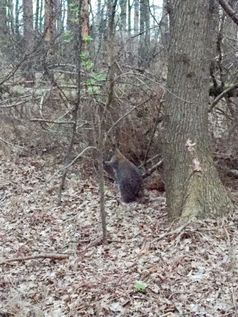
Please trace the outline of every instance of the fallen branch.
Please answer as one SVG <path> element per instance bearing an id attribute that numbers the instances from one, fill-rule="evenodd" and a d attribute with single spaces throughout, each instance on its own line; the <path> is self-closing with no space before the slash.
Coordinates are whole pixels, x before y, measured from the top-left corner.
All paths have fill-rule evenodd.
<path id="1" fill-rule="evenodd" d="M 170 230 L 167 232 L 163 234 L 162 234 L 153 240 L 152 243 L 157 242 L 161 240 L 163 240 L 163 239 L 176 234 L 177 235 L 181 233 L 181 232 L 192 222 L 188 221 L 187 222 L 178 227 L 174 230 Z"/>
<path id="2" fill-rule="evenodd" d="M 45 259 L 47 258 L 55 260 L 60 260 L 67 259 L 69 258 L 69 254 L 38 254 L 40 255 L 25 256 L 21 257 L 17 257 L 9 259 L 6 259 L 0 262 L 0 265 L 3 265 L 12 262 L 19 261 L 23 261 L 35 259 Z"/>

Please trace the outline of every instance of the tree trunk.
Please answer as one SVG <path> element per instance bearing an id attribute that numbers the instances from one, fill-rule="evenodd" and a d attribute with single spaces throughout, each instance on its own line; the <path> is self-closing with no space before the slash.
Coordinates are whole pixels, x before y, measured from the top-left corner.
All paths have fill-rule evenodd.
<path id="1" fill-rule="evenodd" d="M 54 46 L 53 45 L 54 38 L 56 33 L 56 0 L 45 0 L 45 28 L 46 30 L 45 39 L 49 44 L 50 47 Z"/>
<path id="2" fill-rule="evenodd" d="M 19 27 L 20 27 L 19 20 L 19 12 L 20 14 L 19 5 L 19 0 L 16 0 L 15 3 L 15 33 L 17 38 L 21 37 L 20 36 Z"/>
<path id="3" fill-rule="evenodd" d="M 234 63 L 234 50 L 237 49 L 237 36 L 238 26 L 232 21 L 230 17 L 226 15 L 224 23 L 224 32 L 223 36 L 224 36 L 223 44 L 224 54 L 226 62 L 226 64 L 230 64 L 228 67 Z M 229 3 L 236 12 L 238 8 L 238 4 L 237 0 L 230 0 Z"/>
<path id="4" fill-rule="evenodd" d="M 213 0 L 192 1 L 188 0 L 171 0 L 169 9 L 170 17 L 170 41 L 167 84 L 168 90 L 164 107 L 165 119 L 163 145 L 167 202 L 168 211 L 171 218 L 205 216 L 222 214 L 233 208 L 232 202 L 220 180 L 214 165 L 210 148 L 210 141 L 208 129 L 208 107 L 209 97 L 208 93 L 209 81 L 209 70 L 211 54 L 211 21 L 216 5 L 212 6 Z"/>
<path id="5" fill-rule="evenodd" d="M 144 0 L 140 0 L 140 33 L 139 40 L 138 57 L 139 57 L 138 64 L 140 66 L 144 66 L 144 58 L 145 54 L 144 49 L 145 51 L 145 11 Z"/>
<path id="6" fill-rule="evenodd" d="M 134 0 L 134 35 L 138 34 L 139 30 L 139 0 Z"/>
<path id="7" fill-rule="evenodd" d="M 163 51 L 167 53 L 168 46 L 169 34 L 169 25 L 167 9 L 167 4 L 166 6 L 167 1 L 165 0 L 163 0 L 162 14 L 161 23 L 160 31 L 161 33 L 160 39 L 160 43 Z M 167 55 L 166 53 L 165 55 Z"/>
<path id="8" fill-rule="evenodd" d="M 24 41 L 27 49 L 28 48 L 32 48 L 33 44 L 33 5 L 32 0 L 23 0 L 23 14 L 24 28 L 23 32 L 24 36 Z"/>
<path id="9" fill-rule="evenodd" d="M 33 5 L 32 0 L 23 0 L 23 18 L 24 24 L 23 28 L 24 42 L 25 50 L 28 54 L 31 51 L 34 45 L 33 30 Z M 34 79 L 34 74 L 32 66 L 32 60 L 27 59 L 23 71 L 25 79 L 30 83 L 30 85 L 33 83 Z"/>
<path id="10" fill-rule="evenodd" d="M 88 37 L 90 33 L 89 28 L 89 0 L 82 0 L 81 3 L 82 9 L 81 13 L 82 27 L 82 37 L 84 41 L 87 37 Z M 86 47 L 85 48 L 86 50 Z"/>
<path id="11" fill-rule="evenodd" d="M 8 0 L 7 2 L 6 0 L 7 14 L 7 23 L 10 28 L 11 32 L 11 34 L 14 34 L 15 33 L 14 26 L 14 9 L 13 9 L 14 7 L 13 0 Z"/>
<path id="12" fill-rule="evenodd" d="M 128 35 L 128 39 L 131 35 L 131 12 L 132 6 L 130 0 L 128 0 L 128 5 L 127 3 L 128 7 L 128 29 L 127 33 Z"/>
<path id="13" fill-rule="evenodd" d="M 122 42 L 124 42 L 124 39 L 126 30 L 127 14 L 127 0 L 119 0 L 120 10 L 121 11 L 120 14 L 120 22 L 119 27 L 120 25 L 120 30 Z"/>
<path id="14" fill-rule="evenodd" d="M 55 9 L 56 13 L 55 11 L 56 17 L 56 22 L 57 34 L 62 34 L 64 30 L 64 26 L 63 22 L 64 24 L 63 17 L 63 1 L 61 0 L 57 0 L 55 1 L 56 7 Z"/>
<path id="15" fill-rule="evenodd" d="M 139 66 L 145 67 L 148 66 L 150 57 L 150 29 L 150 19 L 149 4 L 149 0 L 140 0 L 140 34 L 139 49 L 138 53 L 139 57 Z"/>
<path id="16" fill-rule="evenodd" d="M 45 0 L 38 0 L 40 1 L 39 14 L 39 32 L 43 32 L 43 1 Z"/>
<path id="17" fill-rule="evenodd" d="M 2 2 L 0 4 L 0 22 L 1 20 L 0 32 L 1 42 L 7 36 L 5 35 L 9 33 L 7 23 L 7 2 L 6 0 L 2 0 Z"/>
<path id="18" fill-rule="evenodd" d="M 74 3 L 73 0 L 68 0 L 67 3 L 67 30 L 72 32 L 73 31 L 73 27 L 74 13 L 73 7 Z"/>

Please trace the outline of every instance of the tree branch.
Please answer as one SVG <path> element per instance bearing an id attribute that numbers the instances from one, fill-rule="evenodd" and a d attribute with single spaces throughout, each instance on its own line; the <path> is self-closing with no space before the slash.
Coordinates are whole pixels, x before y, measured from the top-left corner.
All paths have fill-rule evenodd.
<path id="1" fill-rule="evenodd" d="M 238 26 L 238 14 L 236 12 L 229 3 L 226 2 L 226 0 L 218 0 L 219 3 L 228 16 L 233 20 L 233 22 L 237 24 Z"/>
<path id="2" fill-rule="evenodd" d="M 232 85 L 224 90 L 215 98 L 211 104 L 211 105 L 208 111 L 211 112 L 216 105 L 223 97 L 234 89 L 238 88 L 238 83 L 236 83 Z"/>

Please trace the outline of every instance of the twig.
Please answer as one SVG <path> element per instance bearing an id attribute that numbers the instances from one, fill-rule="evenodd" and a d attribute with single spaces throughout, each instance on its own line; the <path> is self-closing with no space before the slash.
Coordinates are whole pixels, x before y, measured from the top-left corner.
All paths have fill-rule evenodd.
<path id="1" fill-rule="evenodd" d="M 135 106 L 127 112 L 122 116 L 115 122 L 114 123 L 109 129 L 106 134 L 104 139 L 104 143 L 105 145 L 105 141 L 111 132 L 115 127 L 116 126 L 126 117 L 132 112 L 139 107 L 147 103 L 151 98 L 149 98 L 147 99 L 140 104 L 136 106 Z"/>
<path id="2" fill-rule="evenodd" d="M 25 104 L 27 100 L 24 100 L 20 101 L 16 103 L 8 105 L 4 105 L 3 107 L 1 104 L 0 109 L 4 109 L 16 107 L 20 105 Z"/>
<path id="3" fill-rule="evenodd" d="M 187 225 L 191 223 L 189 220 L 188 222 L 187 222 L 181 226 L 172 231 L 167 232 L 154 239 L 152 242 L 157 242 L 167 237 L 175 234 L 179 234 L 184 229 L 188 226 Z"/>
<path id="4" fill-rule="evenodd" d="M 86 151 L 91 149 L 98 150 L 95 146 L 88 146 L 88 147 L 81 151 L 70 163 L 63 168 L 63 169 L 67 169 L 73 165 L 78 159 L 80 157 L 85 153 L 83 152 L 87 152 Z"/>
<path id="5" fill-rule="evenodd" d="M 60 260 L 67 259 L 69 258 L 69 254 L 38 254 L 40 255 L 25 256 L 21 257 L 17 257 L 9 259 L 6 259 L 0 262 L 0 265 L 4 265 L 11 262 L 19 261 L 23 261 L 35 259 L 45 259 L 47 258 L 56 260 Z"/>
<path id="6" fill-rule="evenodd" d="M 142 175 L 143 178 L 147 178 L 149 176 L 159 167 L 163 164 L 163 159 L 162 159 L 154 165 Z"/>
<path id="7" fill-rule="evenodd" d="M 17 147 L 21 149 L 24 149 L 24 147 L 17 145 L 16 145 L 5 140 L 0 137 L 0 141 L 3 143 L 4 143 L 9 146 L 14 148 Z"/>
<path id="8" fill-rule="evenodd" d="M 161 156 L 161 154 L 156 154 L 156 155 L 149 159 L 145 162 L 140 165 L 139 168 L 140 168 L 147 165 L 154 160 Z"/>

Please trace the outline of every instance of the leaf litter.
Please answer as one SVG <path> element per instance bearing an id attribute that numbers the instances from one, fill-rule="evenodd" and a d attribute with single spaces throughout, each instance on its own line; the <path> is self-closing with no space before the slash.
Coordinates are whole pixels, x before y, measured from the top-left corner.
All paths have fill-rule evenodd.
<path id="1" fill-rule="evenodd" d="M 106 186 L 106 206 L 109 241 L 105 246 L 94 242 L 101 239 L 98 186 L 94 179 L 82 180 L 79 173 L 70 173 L 63 196 L 62 206 L 56 206 L 59 180 L 53 176 L 55 172 L 41 157 L 27 158 L 18 158 L 15 162 L 2 160 L 1 167 L 0 190 L 0 316 L 44 316 L 55 317 L 96 316 L 121 317 L 184 316 L 229 317 L 238 316 L 238 212 L 219 219 L 208 219 L 187 224 L 169 223 L 165 208 L 165 200 L 163 196 L 153 198 L 148 204 L 130 204 L 126 205 L 119 203 L 114 190 L 110 185 Z M 61 260 L 53 255 L 68 255 Z M 17 257 L 18 261 L 6 261 Z M 45 254 L 50 257 L 36 257 Z"/>

